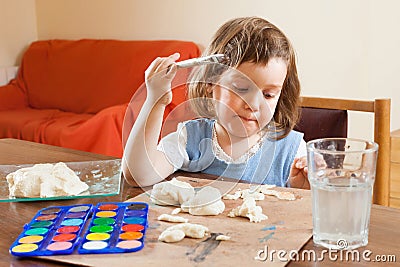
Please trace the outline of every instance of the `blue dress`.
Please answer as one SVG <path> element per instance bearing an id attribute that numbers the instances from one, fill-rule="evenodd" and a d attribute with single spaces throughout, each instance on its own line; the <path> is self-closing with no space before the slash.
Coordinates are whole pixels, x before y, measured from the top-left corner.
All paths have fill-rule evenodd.
<path id="1" fill-rule="evenodd" d="M 303 136 L 301 132 L 291 131 L 285 138 L 278 140 L 270 140 L 266 136 L 259 150 L 244 163 L 228 163 L 217 158 L 214 154 L 212 147 L 212 137 L 215 120 L 202 118 L 196 120 L 188 121 L 185 125 L 187 133 L 187 143 L 186 148 L 189 158 L 189 162 L 181 167 L 182 170 L 192 172 L 199 172 L 237 179 L 259 184 L 274 184 L 277 186 L 286 186 L 292 164 Z"/>

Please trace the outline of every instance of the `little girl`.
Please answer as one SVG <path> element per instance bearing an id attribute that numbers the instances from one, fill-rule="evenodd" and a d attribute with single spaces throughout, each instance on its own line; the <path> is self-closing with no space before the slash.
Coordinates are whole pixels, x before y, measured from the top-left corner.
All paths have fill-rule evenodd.
<path id="1" fill-rule="evenodd" d="M 177 71 L 175 63 L 179 58 L 178 52 L 166 58 L 156 58 L 145 72 L 147 92 L 147 97 L 132 129 L 125 148 L 123 163 L 123 170 L 125 178 L 130 185 L 149 186 L 161 181 L 178 169 L 191 172 L 200 172 L 238 179 L 258 184 L 262 183 L 301 188 L 309 188 L 307 174 L 306 149 L 303 134 L 292 130 L 298 118 L 298 103 L 300 92 L 300 86 L 297 74 L 294 50 L 285 35 L 275 26 L 262 18 L 254 17 L 246 17 L 231 20 L 222 25 L 213 38 L 203 55 L 225 54 L 225 64 L 204 65 L 193 70 L 189 85 L 189 97 L 191 105 L 200 118 L 180 123 L 176 132 L 169 134 L 158 143 L 165 107 L 172 101 L 171 82 Z"/>

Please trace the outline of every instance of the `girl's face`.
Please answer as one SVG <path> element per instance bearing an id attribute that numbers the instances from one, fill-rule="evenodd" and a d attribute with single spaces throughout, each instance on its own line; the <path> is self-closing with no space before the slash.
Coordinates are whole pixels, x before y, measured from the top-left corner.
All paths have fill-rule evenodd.
<path id="1" fill-rule="evenodd" d="M 217 120 L 231 136 L 242 137 L 248 137 L 257 133 L 267 125 L 272 118 L 276 108 L 287 72 L 287 66 L 284 60 L 277 58 L 271 58 L 267 65 L 247 62 L 243 63 L 236 69 L 230 69 L 223 74 L 218 84 L 211 88 L 213 96 Z"/>

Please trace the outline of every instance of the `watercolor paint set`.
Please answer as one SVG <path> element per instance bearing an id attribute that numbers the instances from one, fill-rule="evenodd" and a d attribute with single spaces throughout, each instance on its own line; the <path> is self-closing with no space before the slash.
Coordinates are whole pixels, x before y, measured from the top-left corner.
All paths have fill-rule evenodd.
<path id="1" fill-rule="evenodd" d="M 141 250 L 144 246 L 145 233 L 148 225 L 148 204 L 143 202 L 105 202 L 99 203 L 95 206 L 91 204 L 84 204 L 69 206 L 52 206 L 39 210 L 30 222 L 25 225 L 22 232 L 11 246 L 9 252 L 15 256 L 46 256 L 77 253 L 82 254 L 124 253 L 137 251 Z"/>

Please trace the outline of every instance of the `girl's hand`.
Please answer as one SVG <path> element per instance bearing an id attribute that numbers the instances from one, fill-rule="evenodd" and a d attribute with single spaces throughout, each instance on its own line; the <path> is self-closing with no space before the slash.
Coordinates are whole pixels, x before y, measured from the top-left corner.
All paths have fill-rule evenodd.
<path id="1" fill-rule="evenodd" d="M 307 157 L 302 157 L 300 158 L 296 158 L 293 163 L 289 177 L 289 186 L 295 188 L 310 189 L 310 185 L 308 179 L 308 178 Z"/>
<path id="2" fill-rule="evenodd" d="M 172 100 L 171 84 L 172 80 L 175 76 L 177 68 L 174 62 L 179 59 L 180 55 L 179 53 L 174 53 L 168 57 L 156 58 L 150 65 L 145 72 L 145 79 L 147 90 L 147 98 L 155 102 L 160 103 L 164 105 L 168 105 Z"/>

